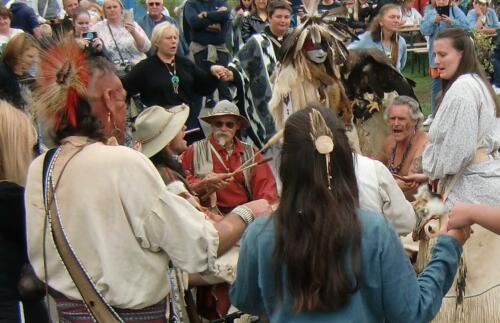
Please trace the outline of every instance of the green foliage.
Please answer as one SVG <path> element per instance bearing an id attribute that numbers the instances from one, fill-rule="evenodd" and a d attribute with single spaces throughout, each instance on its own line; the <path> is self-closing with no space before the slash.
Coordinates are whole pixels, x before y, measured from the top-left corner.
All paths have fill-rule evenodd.
<path id="1" fill-rule="evenodd" d="M 416 82 L 416 86 L 414 89 L 415 94 L 417 97 L 422 107 L 423 112 L 425 116 L 429 115 L 431 111 L 430 110 L 430 105 L 431 83 L 431 79 L 428 75 L 424 76 L 417 70 L 411 74 L 410 68 L 407 63 L 407 65 L 403 71 L 404 76 L 411 79 Z"/>
<path id="2" fill-rule="evenodd" d="M 474 42 L 474 46 L 476 50 L 476 53 L 481 64 L 485 72 L 489 74 L 493 73 L 494 68 L 491 59 L 492 51 L 493 53 L 492 37 L 483 33 L 478 32 L 474 30 L 473 32 Z"/>

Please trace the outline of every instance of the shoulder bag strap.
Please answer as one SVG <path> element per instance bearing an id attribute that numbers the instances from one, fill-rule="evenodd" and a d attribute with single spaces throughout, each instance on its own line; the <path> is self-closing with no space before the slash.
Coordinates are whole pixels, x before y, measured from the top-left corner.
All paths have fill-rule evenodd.
<path id="1" fill-rule="evenodd" d="M 114 43 L 117 49 L 118 54 L 123 65 L 124 63 L 125 65 L 125 61 L 122 55 L 118 45 L 116 41 L 112 31 L 110 27 L 108 20 L 106 23 L 107 26 Z"/>
<path id="2" fill-rule="evenodd" d="M 59 254 L 63 262 L 75 285 L 80 293 L 89 312 L 97 322 L 122 323 L 124 322 L 110 305 L 105 300 L 96 287 L 83 267 L 66 237 L 60 217 L 55 194 L 55 190 L 63 172 L 67 164 L 81 149 L 63 159 L 63 166 L 59 175 L 57 182 L 53 184 L 53 175 L 54 165 L 62 148 L 58 149 L 45 156 L 43 174 L 44 200 L 46 216 L 48 219 L 54 243 Z"/>

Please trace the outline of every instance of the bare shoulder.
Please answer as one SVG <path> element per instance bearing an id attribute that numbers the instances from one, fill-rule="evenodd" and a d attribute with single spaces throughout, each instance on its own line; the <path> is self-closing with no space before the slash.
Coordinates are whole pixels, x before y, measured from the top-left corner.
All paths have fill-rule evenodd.
<path id="1" fill-rule="evenodd" d="M 414 142 L 414 146 L 416 151 L 420 151 L 424 148 L 428 141 L 428 136 L 427 132 L 419 130 L 415 134 Z"/>

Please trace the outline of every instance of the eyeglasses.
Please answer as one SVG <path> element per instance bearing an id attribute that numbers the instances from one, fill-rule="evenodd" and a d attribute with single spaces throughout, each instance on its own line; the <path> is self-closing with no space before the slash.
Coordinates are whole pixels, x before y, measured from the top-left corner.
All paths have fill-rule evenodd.
<path id="1" fill-rule="evenodd" d="M 149 2 L 148 5 L 153 7 L 157 7 L 162 6 L 162 3 L 160 2 Z"/>
<path id="2" fill-rule="evenodd" d="M 225 127 L 229 129 L 233 129 L 235 125 L 235 123 L 233 122 L 227 122 L 217 121 L 213 123 L 216 128 L 222 128 L 225 124 Z"/>

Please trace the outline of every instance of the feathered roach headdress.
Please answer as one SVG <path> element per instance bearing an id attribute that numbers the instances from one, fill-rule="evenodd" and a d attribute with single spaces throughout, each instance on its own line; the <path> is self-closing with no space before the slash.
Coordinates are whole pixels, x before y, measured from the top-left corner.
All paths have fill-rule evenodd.
<path id="1" fill-rule="evenodd" d="M 337 15 L 333 14 L 328 11 L 322 13 L 318 13 L 317 9 L 320 0 L 312 0 L 306 9 L 306 13 L 302 18 L 302 22 L 286 39 L 281 49 L 282 56 L 281 61 L 283 65 L 293 64 L 300 74 L 310 78 L 310 73 L 306 67 L 305 57 L 302 50 L 309 39 L 314 44 L 321 44 L 323 48 L 327 53 L 327 60 L 328 64 L 324 64 L 330 69 L 329 74 L 334 75 L 340 80 L 340 66 L 347 66 L 349 55 L 346 47 L 344 43 L 357 37 L 344 22 L 339 21 Z"/>
<path id="2" fill-rule="evenodd" d="M 37 87 L 35 91 L 35 98 L 33 108 L 35 115 L 53 123 L 55 130 L 59 129 L 63 124 L 67 124 L 73 127 L 77 127 L 77 106 L 79 98 L 85 98 L 89 79 L 89 72 L 85 60 L 85 54 L 78 46 L 75 41 L 68 38 L 59 41 L 53 44 L 48 45 L 47 49 L 41 50 L 41 56 L 38 69 L 37 82 Z"/>

